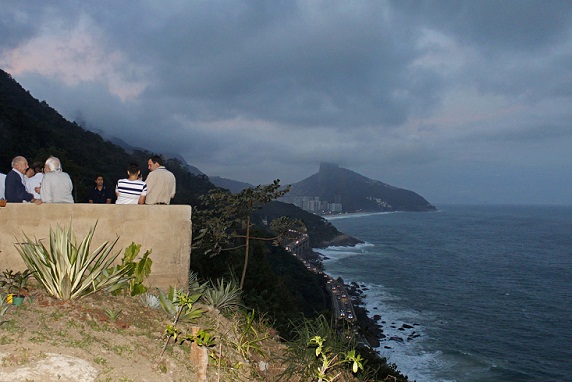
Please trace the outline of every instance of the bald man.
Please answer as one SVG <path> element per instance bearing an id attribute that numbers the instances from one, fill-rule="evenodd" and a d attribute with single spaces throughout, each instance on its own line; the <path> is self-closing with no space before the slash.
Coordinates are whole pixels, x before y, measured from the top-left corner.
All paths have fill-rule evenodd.
<path id="1" fill-rule="evenodd" d="M 26 191 L 24 180 L 24 175 L 28 167 L 27 159 L 21 156 L 16 156 L 12 161 L 12 170 L 6 175 L 5 184 L 5 197 L 7 202 L 14 203 L 33 202 L 31 203 L 41 204 L 41 200 L 34 199 L 34 196 Z"/>

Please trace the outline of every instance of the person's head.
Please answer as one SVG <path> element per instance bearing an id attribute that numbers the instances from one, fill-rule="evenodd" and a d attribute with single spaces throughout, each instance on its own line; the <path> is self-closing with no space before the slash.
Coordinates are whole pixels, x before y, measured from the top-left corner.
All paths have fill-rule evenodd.
<path id="1" fill-rule="evenodd" d="M 160 167 L 161 166 L 163 166 L 163 160 L 161 156 L 155 155 L 148 159 L 148 167 L 149 171 L 153 171 Z"/>
<path id="2" fill-rule="evenodd" d="M 98 187 L 104 186 L 103 185 L 104 181 L 103 176 L 99 175 L 95 178 L 95 182 Z"/>
<path id="3" fill-rule="evenodd" d="M 127 170 L 129 175 L 133 177 L 137 177 L 140 173 L 140 169 L 138 165 L 134 163 L 130 163 Z"/>
<path id="4" fill-rule="evenodd" d="M 59 159 L 55 157 L 51 156 L 46 160 L 44 168 L 45 172 L 61 172 L 62 170 L 61 164 Z"/>
<path id="5" fill-rule="evenodd" d="M 32 166 L 30 166 L 34 169 L 35 173 L 39 173 L 43 172 L 44 165 L 40 162 L 34 162 Z"/>
<path id="6" fill-rule="evenodd" d="M 28 163 L 25 157 L 21 156 L 17 156 L 12 160 L 11 164 L 12 168 L 19 172 L 23 174 L 25 174 L 26 171 L 28 167 Z"/>
<path id="7" fill-rule="evenodd" d="M 34 176 L 36 172 L 35 172 L 34 168 L 31 168 L 31 167 L 27 169 L 25 173 L 26 177 L 31 178 Z"/>

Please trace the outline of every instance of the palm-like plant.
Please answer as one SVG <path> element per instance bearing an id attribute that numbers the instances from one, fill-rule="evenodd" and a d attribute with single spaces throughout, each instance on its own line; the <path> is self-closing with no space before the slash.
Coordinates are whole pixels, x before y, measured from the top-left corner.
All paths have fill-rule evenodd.
<path id="1" fill-rule="evenodd" d="M 209 286 L 203 292 L 201 299 L 202 302 L 217 309 L 222 312 L 232 312 L 241 306 L 241 290 L 237 282 L 233 279 L 226 281 L 223 279 L 218 279 L 216 284 L 211 282 Z"/>
<path id="2" fill-rule="evenodd" d="M 110 254 L 119 237 L 115 239 L 112 243 L 106 242 L 90 253 L 90 246 L 97 223 L 92 227 L 78 246 L 70 223 L 69 227 L 58 227 L 54 230 L 50 227 L 50 238 L 49 249 L 37 239 L 33 240 L 24 234 L 24 240 L 16 244 L 17 249 L 29 269 L 35 272 L 34 276 L 49 294 L 57 298 L 68 300 L 80 298 L 110 287 L 119 283 L 127 282 L 126 275 L 128 268 L 115 268 L 110 272 L 110 267 L 119 254 Z"/>

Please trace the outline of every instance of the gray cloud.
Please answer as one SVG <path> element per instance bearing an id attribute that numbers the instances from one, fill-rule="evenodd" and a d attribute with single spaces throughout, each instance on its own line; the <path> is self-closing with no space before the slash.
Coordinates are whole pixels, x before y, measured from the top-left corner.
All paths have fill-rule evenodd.
<path id="1" fill-rule="evenodd" d="M 401 13 L 402 17 L 406 20 L 414 19 L 417 23 L 441 30 L 456 37 L 460 41 L 466 44 L 476 44 L 483 50 L 492 54 L 505 51 L 516 52 L 542 52 L 552 45 L 562 42 L 562 37 L 570 33 L 572 17 L 572 4 L 567 2 L 546 2 L 531 0 L 506 0 L 456 1 L 452 0 L 444 1 L 409 1 L 393 0 L 392 7 Z"/>
<path id="2" fill-rule="evenodd" d="M 204 172 L 259 184 L 279 178 L 292 183 L 316 172 L 320 161 L 332 161 L 376 179 L 417 191 L 434 202 L 507 202 L 506 190 L 514 183 L 513 202 L 572 203 L 561 173 L 572 170 L 567 147 L 572 147 L 571 114 L 572 5 L 565 2 L 516 1 L 369 1 L 333 3 L 328 1 L 272 1 L 120 2 L 104 1 L 81 3 L 71 1 L 28 3 L 1 1 L 4 16 L 0 22 L 0 64 L 37 98 L 44 99 L 70 120 L 82 118 L 87 128 L 103 130 L 128 142 L 154 151 L 177 152 Z M 524 183 L 540 192 L 517 190 Z"/>

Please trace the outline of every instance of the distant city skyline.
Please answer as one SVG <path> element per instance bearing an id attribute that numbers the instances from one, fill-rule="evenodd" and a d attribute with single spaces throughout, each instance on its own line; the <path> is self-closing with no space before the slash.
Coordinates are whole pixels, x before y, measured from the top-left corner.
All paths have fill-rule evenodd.
<path id="1" fill-rule="evenodd" d="M 334 201 L 325 200 L 321 200 L 320 197 L 314 196 L 289 196 L 288 194 L 285 196 L 278 199 L 284 202 L 293 204 L 298 207 L 306 211 L 318 214 L 323 213 L 339 213 L 344 212 L 343 207 L 341 196 L 337 194 Z"/>
<path id="2" fill-rule="evenodd" d="M 333 2 L 324 0 L 279 2 L 223 1 L 99 2 L 41 2 L 0 0 L 3 16 L 0 25 L 0 66 L 35 97 L 48 103 L 70 121 L 155 152 L 181 155 L 188 163 L 206 174 L 259 185 L 281 179 L 282 184 L 296 183 L 317 172 L 320 162 L 331 162 L 375 180 L 418 193 L 436 206 L 448 203 L 543 204 L 572 204 L 572 69 L 572 3 L 510 0 L 456 1 L 385 1 Z"/>

